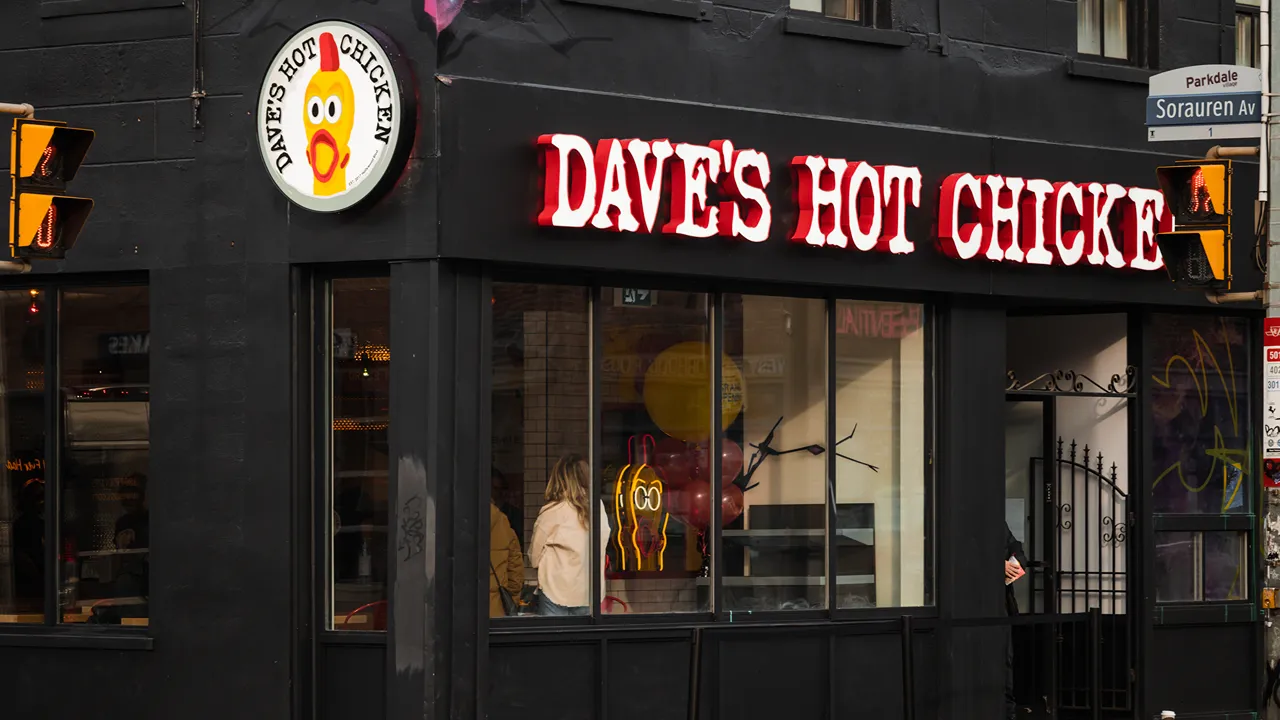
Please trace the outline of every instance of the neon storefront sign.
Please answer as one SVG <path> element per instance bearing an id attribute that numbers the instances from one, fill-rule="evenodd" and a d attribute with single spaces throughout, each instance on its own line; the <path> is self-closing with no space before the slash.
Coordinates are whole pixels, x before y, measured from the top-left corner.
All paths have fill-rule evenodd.
<path id="1" fill-rule="evenodd" d="M 547 227 L 588 228 L 631 233 L 659 233 L 693 238 L 726 237 L 758 243 L 770 238 L 775 214 L 766 191 L 774 176 L 766 153 L 737 147 L 729 140 L 716 140 L 704 145 L 656 140 L 605 138 L 594 143 L 572 134 L 544 134 L 537 139 L 543 173 L 542 205 L 536 222 Z M 1172 217 L 1159 190 L 1095 182 L 1076 183 L 957 172 L 941 180 L 933 240 L 944 254 L 956 259 L 1035 265 L 1092 266 L 1143 271 L 1160 270 L 1164 265 L 1154 236 L 1173 229 Z M 793 180 L 796 221 L 787 233 L 791 242 L 858 252 L 907 255 L 916 251 L 916 241 L 907 235 L 906 213 L 921 207 L 922 173 L 915 167 L 807 155 L 792 157 L 787 165 Z"/>

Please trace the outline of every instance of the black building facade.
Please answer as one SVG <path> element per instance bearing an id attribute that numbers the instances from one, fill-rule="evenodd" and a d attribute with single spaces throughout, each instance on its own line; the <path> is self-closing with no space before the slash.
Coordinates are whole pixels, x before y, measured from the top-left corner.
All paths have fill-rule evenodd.
<path id="1" fill-rule="evenodd" d="M 0 350 L 6 471 L 0 515 L 0 696 L 6 717 L 265 718 L 991 718 L 1005 712 L 1006 656 L 1011 646 L 1019 717 L 1249 717 L 1265 708 L 1257 527 L 1262 430 L 1261 306 L 1215 304 L 1169 284 L 1150 238 L 1168 212 L 1151 192 L 1155 166 L 1205 153 L 1207 145 L 1147 144 L 1142 112 L 1147 78 L 1164 69 L 1251 59 L 1253 7 L 1219 0 L 850 0 L 843 2 L 640 0 L 314 0 L 27 0 L 0 8 L 0 98 L 98 133 L 74 188 L 97 206 L 68 259 L 0 278 Z M 1257 163 L 1236 162 L 1232 290 L 1261 288 L 1249 200 L 1257 193 Z M 1000 576 L 1009 532 L 1022 543 L 1026 575 L 1011 586 L 1020 611 L 1010 618 Z M 330 186 L 335 176 L 369 196 L 349 209 Z M 362 134 L 384 144 L 367 163 L 356 146 Z M 559 606 L 585 609 L 585 616 L 533 617 Z M 333 45 L 304 33 L 327 22 Z M 508 617 L 497 584 L 521 607 Z"/>

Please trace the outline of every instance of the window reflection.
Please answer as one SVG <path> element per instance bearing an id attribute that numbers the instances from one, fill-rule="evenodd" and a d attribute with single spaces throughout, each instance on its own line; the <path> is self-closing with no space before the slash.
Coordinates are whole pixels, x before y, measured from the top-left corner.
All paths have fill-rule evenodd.
<path id="1" fill-rule="evenodd" d="M 1153 375 L 1149 403 L 1153 428 L 1152 503 L 1156 513 L 1203 514 L 1250 514 L 1252 506 L 1249 478 L 1256 478 L 1249 446 L 1252 435 L 1247 320 L 1227 317 L 1158 315 L 1153 317 L 1149 361 Z"/>
<path id="2" fill-rule="evenodd" d="M 723 608 L 746 611 L 822 608 L 826 606 L 827 487 L 826 478 L 827 336 L 826 303 L 822 300 L 733 295 L 724 295 L 725 351 L 741 375 L 742 393 L 723 398 L 726 414 L 741 406 L 722 443 L 721 467 L 723 542 Z"/>
<path id="3" fill-rule="evenodd" d="M 591 564 L 592 513 L 590 508 L 591 470 L 588 463 L 590 440 L 590 340 L 587 290 L 583 288 L 496 282 L 493 288 L 492 386 L 492 451 L 490 529 L 489 608 L 491 617 L 583 614 L 590 610 L 591 576 L 586 570 Z M 601 550 L 608 539 L 608 531 L 594 533 Z"/>
<path id="4" fill-rule="evenodd" d="M 43 623 L 46 579 L 45 536 L 45 436 L 44 361 L 46 346 L 46 292 L 26 289 L 0 292 L 0 380 L 0 451 L 5 459 L 4 481 L 0 488 L 0 623 Z"/>
<path id="5" fill-rule="evenodd" d="M 390 369 L 389 322 L 390 295 L 388 278 L 335 279 L 332 283 L 330 350 L 331 471 L 330 504 L 332 611 L 334 630 L 386 630 L 388 534 L 388 440 Z"/>
<path id="6" fill-rule="evenodd" d="M 62 292 L 59 314 L 59 352 L 63 427 L 62 440 L 58 562 L 61 621 L 67 623 L 146 625 L 149 617 L 150 555 L 148 498 L 150 337 L 148 291 L 146 287 L 80 288 Z"/>
<path id="7" fill-rule="evenodd" d="M 701 611 L 710 608 L 711 503 L 722 498 L 720 481 L 708 477 L 707 449 L 711 438 L 712 401 L 709 296 L 705 294 L 630 288 L 603 288 L 601 334 L 601 489 L 614 535 L 608 547 L 605 611 L 641 613 Z M 738 397 L 723 410 L 722 426 L 732 426 L 741 410 L 741 376 L 728 356 L 721 358 L 728 394 Z"/>
<path id="8" fill-rule="evenodd" d="M 926 436 L 926 367 L 924 307 L 915 304 L 842 301 L 836 303 L 835 389 L 837 436 L 835 540 L 838 606 L 842 608 L 920 606 L 932 602 L 927 591 L 928 547 L 926 504 L 929 491 Z"/>

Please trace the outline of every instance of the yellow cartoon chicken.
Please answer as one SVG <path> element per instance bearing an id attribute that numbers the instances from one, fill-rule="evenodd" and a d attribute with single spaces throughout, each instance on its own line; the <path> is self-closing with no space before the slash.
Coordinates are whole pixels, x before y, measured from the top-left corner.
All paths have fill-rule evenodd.
<path id="1" fill-rule="evenodd" d="M 304 118 L 308 141 L 306 156 L 314 174 L 314 193 L 318 196 L 331 196 L 347 190 L 345 169 L 350 159 L 349 143 L 352 132 L 354 116 L 354 92 L 348 76 L 340 67 L 338 48 L 331 33 L 322 33 L 319 41 L 321 66 L 308 83 L 305 93 Z"/>

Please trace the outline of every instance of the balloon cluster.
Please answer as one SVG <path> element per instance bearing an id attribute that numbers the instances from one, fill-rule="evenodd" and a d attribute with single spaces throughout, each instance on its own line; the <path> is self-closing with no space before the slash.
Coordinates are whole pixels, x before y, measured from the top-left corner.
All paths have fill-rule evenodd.
<path id="1" fill-rule="evenodd" d="M 653 462 L 662 470 L 669 491 L 667 508 L 669 513 L 696 530 L 705 530 L 711 525 L 713 488 L 710 475 L 710 460 L 711 450 L 708 443 L 688 443 L 668 436 L 657 444 Z M 723 526 L 730 524 L 742 514 L 744 508 L 743 491 L 735 482 L 743 468 L 744 458 L 742 447 L 725 437 L 721 442 L 720 476 L 716 484 L 721 504 L 721 518 Z"/>

